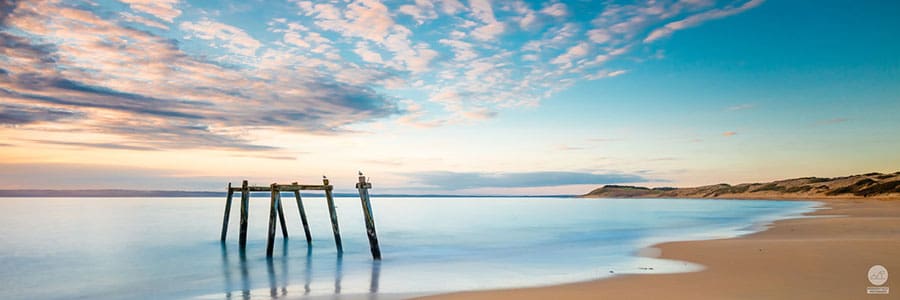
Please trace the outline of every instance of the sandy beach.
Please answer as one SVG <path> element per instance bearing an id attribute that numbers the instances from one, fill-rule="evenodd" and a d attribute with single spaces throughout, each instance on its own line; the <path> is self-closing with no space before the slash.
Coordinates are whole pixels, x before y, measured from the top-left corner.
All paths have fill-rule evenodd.
<path id="1" fill-rule="evenodd" d="M 900 285 L 896 279 L 900 274 L 900 201 L 864 199 L 838 200 L 819 200 L 828 208 L 809 213 L 812 217 L 777 221 L 766 231 L 731 239 L 663 243 L 654 247 L 661 249 L 661 258 L 692 262 L 704 265 L 707 269 L 697 272 L 673 274 L 625 275 L 600 280 L 542 287 L 452 293 L 421 298 L 426 299 L 896 299 L 900 298 Z M 881 287 L 893 287 L 888 295 L 869 295 L 866 288 L 875 286 L 868 281 L 867 272 L 872 265 L 882 265 L 893 275 Z"/>

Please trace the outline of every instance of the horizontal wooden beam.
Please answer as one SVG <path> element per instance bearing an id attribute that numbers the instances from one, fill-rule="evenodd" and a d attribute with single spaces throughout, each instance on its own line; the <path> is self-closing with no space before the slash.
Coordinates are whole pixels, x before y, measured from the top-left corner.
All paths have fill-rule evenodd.
<path id="1" fill-rule="evenodd" d="M 278 191 L 283 192 L 287 192 L 309 190 L 333 190 L 333 186 L 329 185 L 301 185 L 297 184 L 283 185 L 277 184 L 275 186 Z M 251 192 L 270 192 L 272 188 L 271 186 L 248 186 L 248 190 Z M 240 192 L 242 188 L 231 188 L 232 191 Z"/>

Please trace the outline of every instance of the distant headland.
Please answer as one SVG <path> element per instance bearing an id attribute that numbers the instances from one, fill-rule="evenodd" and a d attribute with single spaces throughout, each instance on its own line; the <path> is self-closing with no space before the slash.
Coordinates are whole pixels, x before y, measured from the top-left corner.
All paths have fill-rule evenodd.
<path id="1" fill-rule="evenodd" d="M 584 198 L 711 198 L 734 199 L 815 199 L 838 198 L 867 198 L 900 200 L 900 171 L 891 174 L 871 173 L 831 178 L 809 177 L 781 180 L 763 183 L 745 183 L 736 185 L 720 184 L 696 187 L 682 188 L 663 187 L 653 188 L 635 186 L 607 185 L 580 196 Z"/>

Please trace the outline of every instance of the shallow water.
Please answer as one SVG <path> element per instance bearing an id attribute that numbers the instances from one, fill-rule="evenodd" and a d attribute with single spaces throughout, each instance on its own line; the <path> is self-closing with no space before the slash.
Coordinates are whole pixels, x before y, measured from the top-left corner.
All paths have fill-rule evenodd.
<path id="1" fill-rule="evenodd" d="M 636 257 L 637 250 L 664 241 L 722 238 L 753 232 L 765 223 L 811 211 L 816 202 L 756 201 L 724 201 L 667 199 L 479 198 L 373 198 L 373 209 L 384 260 L 371 261 L 359 198 L 336 198 L 344 251 L 340 256 L 336 253 L 324 198 L 304 197 L 313 237 L 312 245 L 307 247 L 295 202 L 285 194 L 285 208 L 290 238 L 282 241 L 279 230 L 273 260 L 265 259 L 268 196 L 251 198 L 247 251 L 242 256 L 237 246 L 238 206 L 234 204 L 227 243 L 219 243 L 224 198 L 0 198 L 0 299 L 223 299 L 264 299 L 289 297 L 357 295 L 367 298 L 390 298 L 410 294 L 535 285 L 595 279 L 623 273 L 692 271 L 703 267 L 682 262 Z"/>

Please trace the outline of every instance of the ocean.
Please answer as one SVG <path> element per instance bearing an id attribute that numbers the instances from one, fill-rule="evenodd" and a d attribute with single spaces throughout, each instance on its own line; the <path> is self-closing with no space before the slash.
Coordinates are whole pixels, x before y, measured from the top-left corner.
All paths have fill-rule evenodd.
<path id="1" fill-rule="evenodd" d="M 335 198 L 345 253 L 337 255 L 324 197 L 303 197 L 313 237 L 312 245 L 307 245 L 294 198 L 283 196 L 289 236 L 285 241 L 278 230 L 273 259 L 265 258 L 269 197 L 251 198 L 247 248 L 242 256 L 238 247 L 239 196 L 233 205 L 227 242 L 219 242 L 225 198 L 0 198 L 0 299 L 206 299 L 343 298 L 388 299 L 452 291 L 542 285 L 604 278 L 618 274 L 683 272 L 701 270 L 702 265 L 638 256 L 640 250 L 659 242 L 724 238 L 756 232 L 772 221 L 798 216 L 817 208 L 817 202 L 740 200 L 728 201 L 680 199 L 474 198 L 371 198 L 383 260 L 371 260 L 359 198 Z"/>

